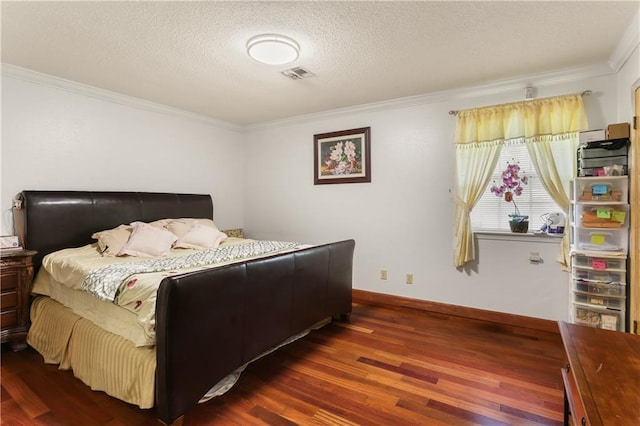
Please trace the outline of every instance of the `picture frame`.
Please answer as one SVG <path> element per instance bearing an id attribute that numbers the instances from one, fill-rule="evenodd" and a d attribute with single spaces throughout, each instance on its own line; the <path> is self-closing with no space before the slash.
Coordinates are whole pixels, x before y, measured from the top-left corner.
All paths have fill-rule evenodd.
<path id="1" fill-rule="evenodd" d="M 326 184 L 355 183 L 371 182 L 370 126 L 354 129 L 318 134 L 314 135 L 314 185 Z"/>

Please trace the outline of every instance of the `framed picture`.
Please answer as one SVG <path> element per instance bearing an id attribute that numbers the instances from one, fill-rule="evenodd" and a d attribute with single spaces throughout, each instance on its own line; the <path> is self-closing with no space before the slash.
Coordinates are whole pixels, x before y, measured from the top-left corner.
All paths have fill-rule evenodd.
<path id="1" fill-rule="evenodd" d="M 314 185 L 325 184 L 350 183 L 371 182 L 370 139 L 370 127 L 361 128 L 314 135 Z"/>

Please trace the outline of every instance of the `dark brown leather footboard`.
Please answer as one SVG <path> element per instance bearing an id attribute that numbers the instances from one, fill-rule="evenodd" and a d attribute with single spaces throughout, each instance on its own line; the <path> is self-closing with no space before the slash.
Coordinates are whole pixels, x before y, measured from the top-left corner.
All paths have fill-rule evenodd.
<path id="1" fill-rule="evenodd" d="M 158 294 L 156 314 L 157 328 L 157 401 L 159 418 L 168 425 L 194 405 L 210 387 L 240 366 L 325 318 L 351 313 L 352 267 L 354 240 L 349 240 L 310 248 L 301 251 L 254 260 L 205 271 L 167 278 L 162 282 Z"/>
<path id="2" fill-rule="evenodd" d="M 355 241 L 346 240 L 203 271 L 170 277 L 163 280 L 158 291 L 156 310 L 157 367 L 156 392 L 156 406 L 159 419 L 166 424 L 171 424 L 197 403 L 210 387 L 240 366 L 325 318 L 348 315 L 351 311 L 352 266 Z M 147 222 L 165 218 L 192 217 L 213 218 L 213 205 L 210 195 L 131 192 L 24 191 L 18 196 L 22 201 L 21 221 L 24 227 L 26 247 L 39 252 L 34 262 L 36 271 L 44 255 L 59 249 L 82 246 L 92 242 L 91 235 L 95 232 L 138 220 Z"/>

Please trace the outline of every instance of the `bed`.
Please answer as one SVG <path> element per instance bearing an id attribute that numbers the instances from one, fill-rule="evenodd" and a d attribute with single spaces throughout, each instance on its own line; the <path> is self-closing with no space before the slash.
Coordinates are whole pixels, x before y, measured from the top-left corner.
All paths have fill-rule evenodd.
<path id="1" fill-rule="evenodd" d="M 153 357 L 154 404 L 159 421 L 165 424 L 181 424 L 184 414 L 196 405 L 212 386 L 250 361 L 327 319 L 347 321 L 351 311 L 353 254 L 355 243 L 352 239 L 259 257 L 214 268 L 163 277 L 155 296 L 155 346 L 129 349 L 137 355 Z M 96 242 L 91 237 L 93 233 L 137 221 L 147 223 L 168 218 L 213 218 L 213 203 L 210 195 L 136 192 L 30 191 L 19 193 L 22 206 L 17 220 L 24 230 L 25 246 L 38 252 L 34 259 L 34 267 L 37 272 L 45 255 L 67 248 L 84 246 Z M 109 339 L 121 339 L 108 331 L 100 330 L 101 338 L 84 345 L 74 343 L 72 350 L 91 360 L 90 373 L 110 369 L 109 363 L 118 357 L 118 346 Z M 39 321 L 33 311 L 45 305 L 36 299 L 32 307 L 33 324 L 28 336 L 36 340 L 36 331 L 72 320 L 96 328 L 95 324 L 74 314 L 50 314 Z M 60 305 L 60 313 L 69 311 Z"/>

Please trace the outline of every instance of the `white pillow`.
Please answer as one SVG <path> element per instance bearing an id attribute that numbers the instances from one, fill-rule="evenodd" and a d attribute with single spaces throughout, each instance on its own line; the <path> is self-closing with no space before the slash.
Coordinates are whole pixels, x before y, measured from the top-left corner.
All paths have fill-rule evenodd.
<path id="1" fill-rule="evenodd" d="M 201 223 L 195 223 L 190 229 L 175 242 L 174 247 L 179 248 L 202 249 L 208 249 L 217 248 L 221 242 L 227 239 L 227 235 L 215 228 Z"/>
<path id="2" fill-rule="evenodd" d="M 133 231 L 128 241 L 120 251 L 119 255 L 127 255 L 141 257 L 148 257 L 165 256 L 169 254 L 172 245 L 177 239 L 176 235 L 167 230 L 141 222 L 132 222 Z"/>

